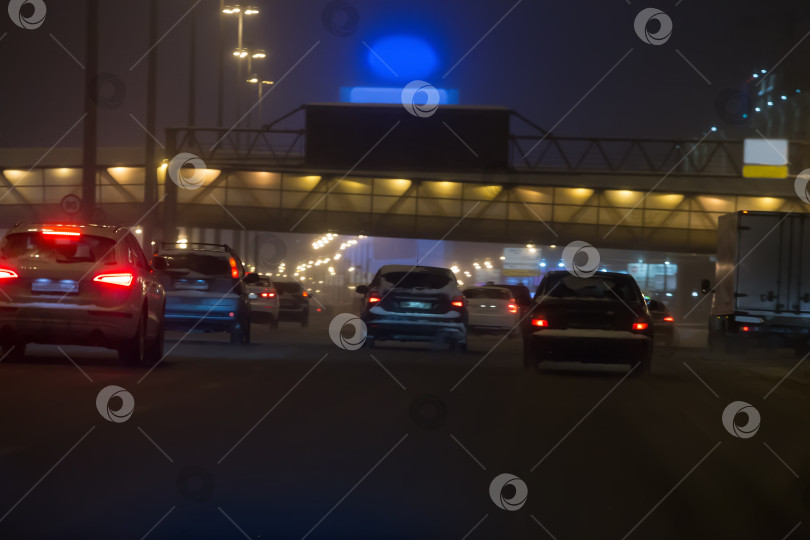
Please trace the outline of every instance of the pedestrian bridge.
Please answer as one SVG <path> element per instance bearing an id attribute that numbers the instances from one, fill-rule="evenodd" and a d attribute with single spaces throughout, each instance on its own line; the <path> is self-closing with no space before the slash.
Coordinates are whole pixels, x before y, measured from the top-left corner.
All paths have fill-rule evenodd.
<path id="1" fill-rule="evenodd" d="M 199 157 L 207 167 L 198 173 L 199 183 L 178 186 L 166 177 L 167 159 L 158 165 L 157 201 L 144 201 L 145 171 L 141 149 L 99 148 L 95 221 L 137 224 L 153 219 L 163 226 L 167 240 L 180 226 L 282 232 L 360 234 L 380 236 L 545 244 L 582 240 L 599 247 L 635 248 L 680 252 L 711 252 L 715 250 L 717 217 L 725 213 L 743 210 L 807 212 L 809 208 L 795 193 L 793 179 L 773 180 L 742 178 L 742 141 L 702 141 L 559 138 L 540 131 L 522 135 L 510 135 L 510 167 L 482 172 L 331 170 L 313 168 L 305 159 L 305 130 L 269 128 L 257 130 L 182 128 L 167 130 L 165 157 L 187 152 Z M 41 149 L 0 149 L 0 225 L 7 227 L 17 221 L 50 219 L 69 220 L 59 204 L 67 194 L 81 195 L 82 174 L 80 149 L 56 149 L 40 159 Z"/>

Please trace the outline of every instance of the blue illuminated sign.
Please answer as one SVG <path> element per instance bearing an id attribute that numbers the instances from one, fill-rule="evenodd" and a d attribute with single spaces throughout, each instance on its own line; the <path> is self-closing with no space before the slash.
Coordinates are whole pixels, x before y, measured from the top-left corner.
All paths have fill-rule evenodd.
<path id="1" fill-rule="evenodd" d="M 408 35 L 392 35 L 380 39 L 370 44 L 367 53 L 367 61 L 374 74 L 384 79 L 409 81 L 416 79 L 427 80 L 439 68 L 439 59 L 433 47 L 426 41 L 419 37 Z"/>
<path id="2" fill-rule="evenodd" d="M 382 104 L 402 104 L 402 97 L 403 87 L 341 87 L 340 102 L 351 103 Z M 439 105 L 449 105 L 458 104 L 458 90 L 437 89 L 439 96 Z M 415 96 L 418 102 L 420 94 Z"/>

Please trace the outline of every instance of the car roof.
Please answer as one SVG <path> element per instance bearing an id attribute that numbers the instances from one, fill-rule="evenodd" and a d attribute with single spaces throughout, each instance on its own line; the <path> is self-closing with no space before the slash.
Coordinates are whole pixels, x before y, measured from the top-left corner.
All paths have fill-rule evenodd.
<path id="1" fill-rule="evenodd" d="M 604 272 L 601 271 L 594 273 L 592 277 L 598 276 L 602 277 L 613 278 L 630 279 L 635 281 L 633 277 L 630 274 L 617 272 Z M 573 277 L 579 277 L 571 273 L 566 270 L 554 270 L 546 273 L 544 277 L 555 277 L 561 275 L 569 275 Z"/>
<path id="2" fill-rule="evenodd" d="M 385 265 L 379 268 L 379 273 L 383 275 L 396 272 L 423 272 L 432 273 L 453 274 L 451 270 L 446 268 L 438 267 L 415 265 Z"/>
<path id="3" fill-rule="evenodd" d="M 506 287 L 497 286 L 491 285 L 484 285 L 482 286 L 471 286 L 464 289 L 465 291 L 470 290 L 476 289 L 477 290 L 481 289 L 492 290 L 499 290 L 511 293 L 511 291 Z"/>
<path id="4" fill-rule="evenodd" d="M 195 248 L 189 247 L 187 248 L 162 248 L 156 251 L 155 255 L 159 256 L 166 255 L 173 255 L 194 252 L 200 252 L 209 255 L 215 255 L 225 257 L 230 257 L 232 253 L 217 250 L 202 248 Z"/>
<path id="5" fill-rule="evenodd" d="M 521 283 L 517 284 L 496 284 L 488 285 L 488 286 L 504 288 L 510 289 L 510 290 L 514 288 L 524 289 L 528 290 L 528 288 L 525 284 Z"/>
<path id="6" fill-rule="evenodd" d="M 19 223 L 9 230 L 7 234 L 31 232 L 39 232 L 45 229 L 51 228 L 80 229 L 83 234 L 102 237 L 117 240 L 124 237 L 129 231 L 128 226 L 118 225 L 76 224 L 68 223 L 46 223 Z"/>

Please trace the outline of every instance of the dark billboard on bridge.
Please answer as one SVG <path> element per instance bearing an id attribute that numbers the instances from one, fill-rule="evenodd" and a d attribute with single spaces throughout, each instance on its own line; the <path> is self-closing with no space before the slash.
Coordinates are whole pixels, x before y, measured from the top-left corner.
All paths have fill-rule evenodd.
<path id="1" fill-rule="evenodd" d="M 399 105 L 319 104 L 308 104 L 306 108 L 306 165 L 318 169 L 381 171 L 457 171 L 461 172 L 503 170 L 508 167 L 509 137 L 509 109 L 495 107 L 438 106 L 431 109 L 414 105 L 410 109 Z"/>

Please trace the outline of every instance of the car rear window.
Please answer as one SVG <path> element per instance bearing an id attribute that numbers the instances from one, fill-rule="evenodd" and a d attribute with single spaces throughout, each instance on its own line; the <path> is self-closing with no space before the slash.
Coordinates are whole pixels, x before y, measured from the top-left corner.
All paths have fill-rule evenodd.
<path id="1" fill-rule="evenodd" d="M 275 289 L 281 294 L 293 294 L 301 292 L 302 288 L 300 284 L 293 282 L 275 282 Z"/>
<path id="2" fill-rule="evenodd" d="M 506 290 L 492 289 L 466 289 L 463 294 L 466 298 L 473 299 L 482 298 L 506 300 L 512 300 L 512 293 Z"/>
<path id="3" fill-rule="evenodd" d="M 180 254 L 165 254 L 154 256 L 155 260 L 163 260 L 165 264 L 164 272 L 181 274 L 190 273 L 213 277 L 223 277 L 232 278 L 229 256 L 220 254 L 210 254 L 189 252 Z"/>
<path id="4" fill-rule="evenodd" d="M 529 290 L 525 285 L 494 285 L 497 287 L 501 287 L 509 289 L 512 293 L 518 304 L 523 305 L 527 305 L 531 304 L 532 300 Z"/>
<path id="5" fill-rule="evenodd" d="M 568 274 L 559 274 L 561 275 L 546 276 L 541 283 L 535 296 L 535 301 L 545 297 L 558 298 L 597 299 L 614 300 L 618 298 L 625 302 L 640 302 L 641 298 L 633 282 L 631 277 L 605 277 L 597 275 L 587 278 L 578 277 Z"/>
<path id="6" fill-rule="evenodd" d="M 451 283 L 452 278 L 447 274 L 422 271 L 415 271 L 411 272 L 391 272 L 383 275 L 382 279 L 391 284 L 401 288 L 412 289 L 442 289 Z"/>
<path id="7" fill-rule="evenodd" d="M 5 237 L 0 245 L 0 256 L 4 259 L 34 258 L 62 263 L 95 262 L 103 260 L 107 262 L 115 262 L 115 255 L 114 251 L 115 241 L 112 239 L 90 235 L 73 236 L 45 235 L 39 232 L 13 233 Z"/>

